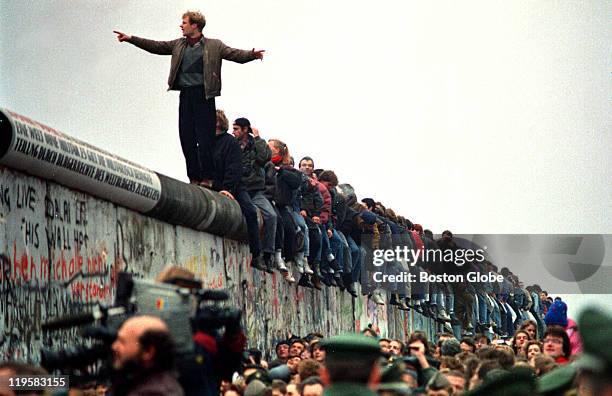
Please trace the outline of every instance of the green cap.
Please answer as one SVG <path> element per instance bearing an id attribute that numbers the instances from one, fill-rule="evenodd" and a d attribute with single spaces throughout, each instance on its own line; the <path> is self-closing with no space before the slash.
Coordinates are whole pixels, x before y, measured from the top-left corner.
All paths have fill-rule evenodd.
<path id="1" fill-rule="evenodd" d="M 583 311 L 579 317 L 578 324 L 583 347 L 583 353 L 576 361 L 576 367 L 598 373 L 608 372 L 612 371 L 612 348 L 609 347 L 609 332 L 612 327 L 612 317 L 604 309 L 592 307 Z"/>
<path id="2" fill-rule="evenodd" d="M 536 388 L 536 384 L 533 376 L 528 370 L 518 370 L 514 369 L 510 371 L 502 370 L 492 370 L 486 377 L 484 381 L 481 385 L 470 391 L 465 393 L 464 396 L 523 396 L 528 395 L 533 396 L 538 395 Z"/>
<path id="3" fill-rule="evenodd" d="M 325 349 L 327 355 L 332 357 L 335 356 L 360 359 L 362 357 L 375 358 L 381 355 L 380 347 L 376 339 L 359 334 L 352 333 L 322 339 L 318 344 Z"/>
<path id="4" fill-rule="evenodd" d="M 571 365 L 564 365 L 554 369 L 541 377 L 537 381 L 537 387 L 539 392 L 544 396 L 554 396 L 558 395 L 562 396 L 568 390 L 572 388 L 572 385 L 577 372 L 576 368 Z"/>

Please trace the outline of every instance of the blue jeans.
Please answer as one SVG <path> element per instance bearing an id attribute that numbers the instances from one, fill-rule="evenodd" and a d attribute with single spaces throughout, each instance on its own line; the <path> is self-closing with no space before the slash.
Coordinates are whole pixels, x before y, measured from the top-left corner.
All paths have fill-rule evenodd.
<path id="1" fill-rule="evenodd" d="M 334 272 L 343 272 L 345 266 L 344 261 L 344 245 L 343 240 L 340 236 L 338 231 L 334 229 L 332 232 L 332 236 L 329 240 L 330 245 L 330 249 L 335 258 L 337 264 L 340 269 Z"/>
<path id="2" fill-rule="evenodd" d="M 343 258 L 343 266 L 342 268 L 345 275 L 351 274 L 352 270 L 352 257 L 349 245 L 348 246 L 348 241 L 345 235 L 342 232 L 338 231 L 337 232 L 342 242 Z"/>
<path id="3" fill-rule="evenodd" d="M 297 212 L 288 208 L 288 209 L 294 218 L 295 221 L 298 225 L 304 234 L 304 256 L 307 257 L 309 256 L 309 235 L 308 228 L 306 224 L 305 219 Z"/>
<path id="4" fill-rule="evenodd" d="M 261 191 L 257 191 L 253 192 L 249 192 L 252 201 L 255 206 L 260 209 L 263 220 L 263 234 L 262 249 L 264 253 L 273 253 L 275 250 L 275 243 L 276 231 L 278 220 L 277 214 L 269 200 L 265 197 Z"/>
<path id="5" fill-rule="evenodd" d="M 239 205 L 246 220 L 248 235 L 250 252 L 254 258 L 261 253 L 261 247 L 259 235 L 259 228 L 257 216 L 257 210 L 252 201 L 250 196 L 245 188 L 241 186 L 235 193 L 234 196 Z"/>
<path id="6" fill-rule="evenodd" d="M 486 297 L 482 292 L 477 292 L 478 311 L 476 316 L 479 324 L 487 324 L 489 323 L 487 298 Z"/>
<path id="7" fill-rule="evenodd" d="M 321 233 L 321 257 L 320 255 L 321 270 L 324 272 L 328 272 L 330 268 L 328 259 L 327 258 L 329 253 L 331 253 L 331 248 L 329 239 L 327 235 L 327 229 L 325 225 L 321 224 L 318 226 Z"/>
<path id="8" fill-rule="evenodd" d="M 502 329 L 501 312 L 497 300 L 493 299 L 493 308 L 492 317 L 498 329 Z"/>
<path id="9" fill-rule="evenodd" d="M 351 236 L 346 237 L 351 254 L 351 262 L 352 266 L 350 272 L 352 277 L 352 281 L 355 282 L 359 281 L 359 277 L 361 272 L 362 254 L 361 250 Z"/>

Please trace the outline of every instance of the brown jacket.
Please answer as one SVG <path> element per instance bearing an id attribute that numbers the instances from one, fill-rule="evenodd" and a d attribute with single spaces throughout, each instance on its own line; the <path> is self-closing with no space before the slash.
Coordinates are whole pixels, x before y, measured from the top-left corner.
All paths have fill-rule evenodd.
<path id="1" fill-rule="evenodd" d="M 242 50 L 229 47 L 219 40 L 210 38 L 203 37 L 203 48 L 204 78 L 205 98 L 209 99 L 220 95 L 221 91 L 221 64 L 223 59 L 239 63 L 245 63 L 256 59 L 252 50 Z M 129 42 L 138 47 L 151 53 L 162 55 L 172 55 L 171 62 L 170 72 L 168 80 L 168 90 L 174 90 L 178 89 L 174 85 L 182 59 L 184 50 L 187 45 L 187 41 L 184 37 L 170 41 L 158 41 L 132 36 Z"/>

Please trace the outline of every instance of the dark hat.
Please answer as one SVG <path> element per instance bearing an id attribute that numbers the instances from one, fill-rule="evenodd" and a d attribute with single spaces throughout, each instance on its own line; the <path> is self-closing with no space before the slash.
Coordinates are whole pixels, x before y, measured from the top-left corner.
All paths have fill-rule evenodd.
<path id="1" fill-rule="evenodd" d="M 275 350 L 277 350 L 279 346 L 284 345 L 285 345 L 289 346 L 290 344 L 291 343 L 287 340 L 281 340 L 277 342 L 275 346 Z"/>
<path id="2" fill-rule="evenodd" d="M 514 369 L 509 371 L 497 369 L 488 373 L 483 383 L 472 390 L 464 393 L 464 396 L 523 396 L 528 395 L 533 396 L 538 395 L 536 388 L 536 384 L 533 375 L 530 371 L 522 369 Z"/>
<path id="3" fill-rule="evenodd" d="M 384 368 L 381 373 L 380 384 L 376 388 L 377 391 L 392 391 L 402 395 L 411 395 L 412 393 L 411 388 L 406 383 L 402 381 L 402 376 L 405 372 L 405 364 L 401 360 L 397 360 L 392 364 Z"/>
<path id="4" fill-rule="evenodd" d="M 436 372 L 433 377 L 429 380 L 426 386 L 426 388 L 432 388 L 436 390 L 444 388 L 448 388 L 452 387 L 452 385 L 446 376 L 440 372 Z"/>
<path id="5" fill-rule="evenodd" d="M 579 368 L 599 373 L 612 372 L 612 348 L 609 347 L 609 333 L 612 326 L 612 316 L 601 308 L 590 307 L 584 310 L 581 314 L 578 321 L 578 326 L 583 347 L 583 353 L 577 360 L 575 364 Z"/>
<path id="6" fill-rule="evenodd" d="M 249 133 L 251 133 L 252 132 L 251 125 L 250 121 L 248 119 L 244 118 L 240 117 L 242 118 L 237 118 L 233 123 L 243 128 L 246 127 L 248 128 Z"/>
<path id="7" fill-rule="evenodd" d="M 258 368 L 255 372 L 251 374 L 245 379 L 245 383 L 248 384 L 254 381 L 258 381 L 263 383 L 266 384 L 271 384 L 272 380 L 272 379 L 266 370 L 262 368 Z"/>
<path id="8" fill-rule="evenodd" d="M 564 327 L 566 327 L 568 323 L 567 316 L 567 306 L 564 302 L 560 300 L 556 300 L 550 307 L 544 319 L 545 323 L 549 326 L 554 325 L 558 325 Z"/>
<path id="9" fill-rule="evenodd" d="M 577 371 L 575 367 L 571 365 L 565 365 L 554 369 L 541 377 L 537 381 L 537 387 L 539 392 L 544 396 L 549 396 L 564 395 L 566 391 L 571 389 Z"/>
<path id="10" fill-rule="evenodd" d="M 319 342 L 319 345 L 325 349 L 327 356 L 332 358 L 336 356 L 341 358 L 345 357 L 351 359 L 369 358 L 374 359 L 381 355 L 380 347 L 376 339 L 359 334 L 353 333 L 336 336 L 324 339 Z"/>

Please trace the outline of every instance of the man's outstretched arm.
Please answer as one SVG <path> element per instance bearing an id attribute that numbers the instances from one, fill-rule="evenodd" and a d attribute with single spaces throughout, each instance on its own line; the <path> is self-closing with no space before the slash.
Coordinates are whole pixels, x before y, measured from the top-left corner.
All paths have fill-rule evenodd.
<path id="1" fill-rule="evenodd" d="M 257 59 L 263 60 L 265 50 L 243 50 L 230 47 L 221 42 L 221 58 L 227 60 L 239 63 L 245 63 Z"/>
<path id="2" fill-rule="evenodd" d="M 180 39 L 176 40 L 168 41 L 159 41 L 151 40 L 129 35 L 119 31 L 114 30 L 113 32 L 117 34 L 117 38 L 119 42 L 128 42 L 146 51 L 154 54 L 163 55 L 171 55 L 173 49 L 176 44 Z"/>

